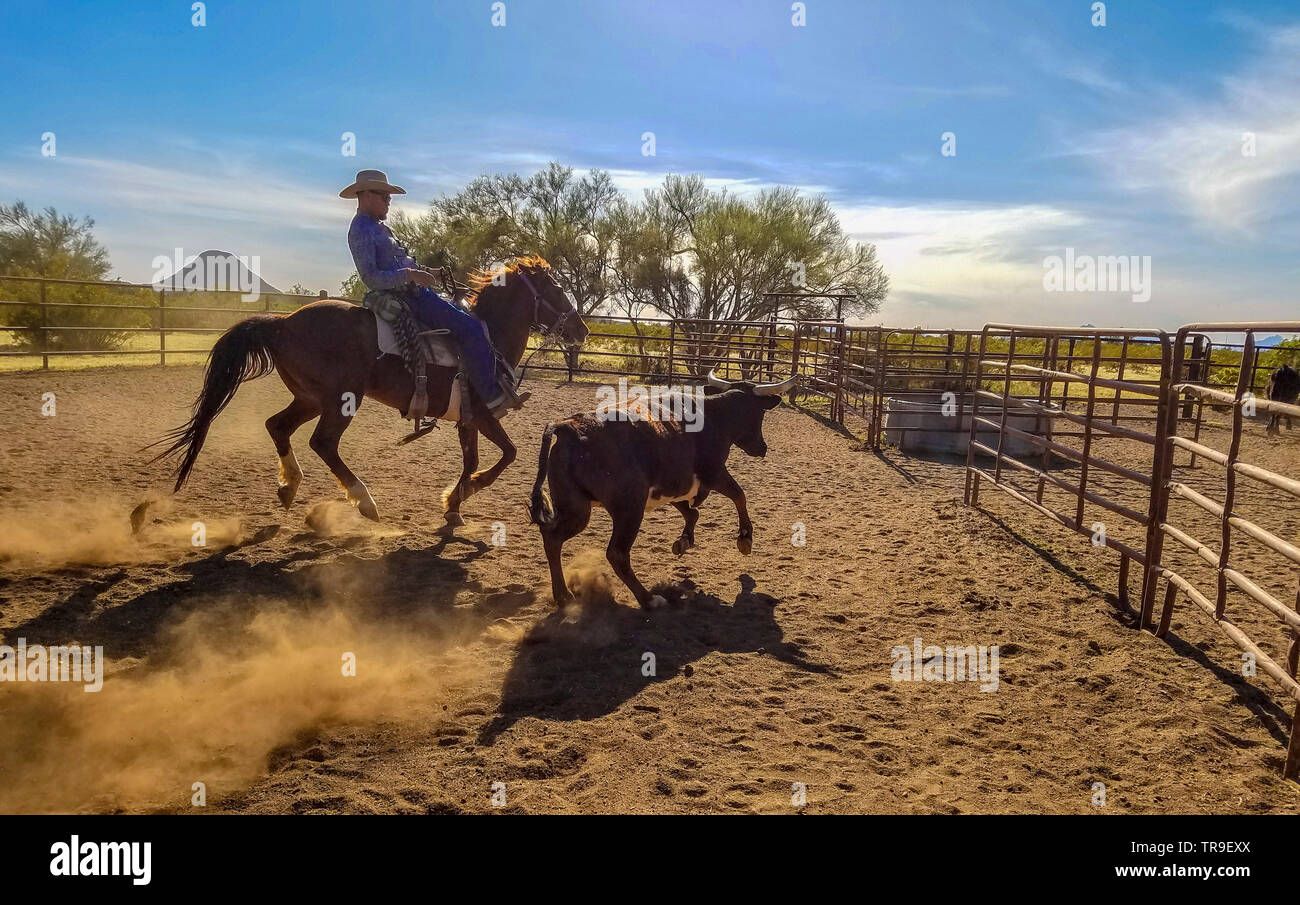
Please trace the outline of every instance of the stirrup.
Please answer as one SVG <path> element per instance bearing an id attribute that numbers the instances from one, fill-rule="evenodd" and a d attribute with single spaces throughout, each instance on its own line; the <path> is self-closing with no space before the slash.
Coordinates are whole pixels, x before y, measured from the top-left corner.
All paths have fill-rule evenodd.
<path id="1" fill-rule="evenodd" d="M 415 378 L 415 389 L 408 407 L 407 417 L 416 423 L 417 430 L 420 428 L 420 423 L 428 412 L 429 401 L 427 391 L 427 375 L 420 375 Z"/>

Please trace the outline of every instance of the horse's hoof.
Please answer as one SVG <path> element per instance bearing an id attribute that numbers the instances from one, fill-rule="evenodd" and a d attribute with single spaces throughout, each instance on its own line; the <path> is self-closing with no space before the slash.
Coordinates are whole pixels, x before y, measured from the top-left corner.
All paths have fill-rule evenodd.
<path id="1" fill-rule="evenodd" d="M 741 536 L 737 538 L 737 548 L 741 554 L 750 555 L 752 551 L 752 545 L 753 543 L 752 536 Z"/>
<path id="2" fill-rule="evenodd" d="M 675 555 L 680 556 L 682 555 L 694 545 L 692 543 L 683 537 L 679 537 L 672 545 L 672 551 Z"/>
<path id="3" fill-rule="evenodd" d="M 649 597 L 647 601 L 642 604 L 643 608 L 650 610 L 657 609 L 667 606 L 667 599 L 661 595 L 656 594 Z"/>
<path id="4" fill-rule="evenodd" d="M 449 527 L 463 527 L 466 523 L 462 516 L 457 512 L 446 512 L 444 516 L 446 523 Z"/>
<path id="5" fill-rule="evenodd" d="M 288 509 L 295 498 L 297 488 L 291 485 L 284 485 L 277 488 L 277 496 L 283 508 Z"/>
<path id="6" fill-rule="evenodd" d="M 378 511 L 373 501 L 367 500 L 363 500 L 358 506 L 359 513 L 366 518 L 376 522 L 380 521 Z"/>

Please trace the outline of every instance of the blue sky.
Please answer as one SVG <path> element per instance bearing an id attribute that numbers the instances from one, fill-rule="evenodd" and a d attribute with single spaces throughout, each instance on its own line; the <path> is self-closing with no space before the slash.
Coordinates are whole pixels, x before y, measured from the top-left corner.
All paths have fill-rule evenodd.
<path id="1" fill-rule="evenodd" d="M 257 257 L 269 282 L 334 290 L 351 269 L 345 241 L 350 205 L 335 196 L 358 168 L 379 167 L 410 192 L 396 207 L 412 211 L 483 172 L 531 172 L 553 158 L 579 169 L 603 167 L 632 195 L 672 172 L 693 172 L 741 194 L 783 183 L 828 195 L 852 236 L 877 243 L 894 288 L 875 322 L 965 327 L 996 320 L 1059 324 L 1174 326 L 1192 320 L 1293 318 L 1300 243 L 1300 7 L 1295 3 L 1108 2 L 1105 27 L 1092 26 L 1091 0 L 988 3 L 806 0 L 806 27 L 793 27 L 789 1 L 626 3 L 506 0 L 506 26 L 493 28 L 491 2 L 258 3 L 210 0 L 204 28 L 192 26 L 190 2 L 25 3 L 0 10 L 0 64 L 8 75 L 0 126 L 0 198 L 92 216 L 118 276 L 147 282 L 155 256 L 214 247 Z M 1139 305 L 1126 293 L 1044 292 L 1044 259 L 1070 246 L 1079 254 L 1151 256 L 1152 299 Z M 357 157 L 341 155 L 343 132 L 356 133 Z M 44 132 L 56 133 L 56 157 L 40 154 Z M 1241 155 L 1243 132 L 1256 134 L 1256 156 Z M 956 156 L 940 154 L 944 132 L 956 134 Z M 656 156 L 641 154 L 645 131 L 656 133 Z"/>

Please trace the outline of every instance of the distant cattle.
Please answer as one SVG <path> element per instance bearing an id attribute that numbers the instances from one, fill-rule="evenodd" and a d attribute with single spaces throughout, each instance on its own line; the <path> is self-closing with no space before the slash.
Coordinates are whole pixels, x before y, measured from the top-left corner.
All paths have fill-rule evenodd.
<path id="1" fill-rule="evenodd" d="M 1295 404 L 1300 392 L 1300 373 L 1285 363 L 1270 375 L 1266 388 L 1267 400 L 1291 404 Z M 1280 433 L 1280 420 L 1285 417 L 1288 431 L 1292 428 L 1290 415 L 1271 414 L 1267 430 L 1268 435 Z"/>
<path id="2" fill-rule="evenodd" d="M 669 502 L 681 512 L 686 523 L 672 550 L 679 556 L 692 546 L 699 507 L 712 490 L 732 499 L 739 517 L 738 548 L 745 555 L 752 550 L 752 529 L 744 493 L 725 465 L 733 444 L 750 456 L 764 457 L 768 449 L 762 433 L 763 417 L 795 383 L 796 377 L 777 384 L 729 383 L 709 372 L 707 393 L 693 419 L 686 421 L 648 412 L 648 417 L 624 418 L 585 412 L 547 426 L 543 434 L 537 476 L 529 502 L 529 518 L 540 528 L 550 569 L 555 605 L 561 608 L 573 600 L 561 566 L 561 546 L 588 526 L 592 504 L 605 508 L 614 524 L 606 555 L 612 567 L 644 608 L 664 604 L 664 598 L 650 593 L 635 576 L 630 563 L 630 551 L 646 512 Z"/>

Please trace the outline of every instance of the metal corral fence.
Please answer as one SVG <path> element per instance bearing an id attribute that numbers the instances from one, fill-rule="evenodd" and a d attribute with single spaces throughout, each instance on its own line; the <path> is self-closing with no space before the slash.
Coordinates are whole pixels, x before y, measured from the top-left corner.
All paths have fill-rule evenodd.
<path id="1" fill-rule="evenodd" d="M 1145 417 L 1164 427 L 1168 374 L 1172 358 L 1169 337 L 1162 331 L 1131 330 L 1075 332 L 1070 338 L 1087 340 L 1092 350 L 1083 373 L 1052 368 L 1052 350 L 1059 350 L 1062 331 L 1030 326 L 989 325 L 981 332 L 972 398 L 967 457 L 966 502 L 977 506 L 982 479 L 1068 528 L 1120 553 L 1119 597 L 1127 604 L 1128 577 L 1131 560 L 1144 567 L 1143 601 L 1149 592 L 1148 552 L 1156 535 L 1155 496 L 1148 491 L 1158 484 L 1164 436 L 1120 424 L 1122 405 L 1156 405 L 1156 412 Z M 1102 377 L 1103 344 L 1118 334 L 1124 346 L 1142 341 L 1158 343 L 1161 378 L 1155 382 Z M 1146 489 L 1147 505 L 1142 510 L 1087 487 L 1091 470 L 1103 471 Z M 1085 504 L 1089 502 L 1140 527 L 1143 538 L 1140 544 L 1128 543 L 1085 518 Z M 1103 456 L 1100 441 L 1118 437 L 1150 446 L 1143 469 L 1131 468 Z M 1045 430 L 1025 431 L 1011 425 L 1010 415 L 1025 411 L 1048 422 Z M 1004 466 L 1034 477 L 1033 499 L 1004 479 Z M 1044 503 L 1044 492 L 1049 484 L 1065 492 L 1073 504 L 1065 513 Z M 1006 451 L 1009 437 L 1039 452 L 1040 468 Z M 1079 466 L 1076 482 L 1048 470 L 1053 453 Z M 1084 388 L 1082 411 L 1071 407 L 1074 387 Z M 975 462 L 977 452 L 994 458 L 991 472 Z M 997 391 L 983 388 L 986 373 L 997 374 Z M 1027 340 L 1036 340 L 1041 349 L 1016 354 L 1018 343 L 1023 350 Z M 1057 420 L 1069 424 L 1072 430 L 1055 430 Z M 1098 399 L 1103 388 L 1114 396 Z M 1054 388 L 1057 383 L 1062 389 L 1058 400 Z M 1060 440 L 1076 440 L 1078 445 L 1068 445 Z M 985 407 L 981 415 L 981 401 L 994 403 Z"/>
<path id="2" fill-rule="evenodd" d="M 1179 437 L 1172 416 L 1166 429 L 1170 463 L 1177 448 L 1214 463 L 1222 471 L 1221 500 L 1217 502 L 1186 483 L 1167 477 L 1158 498 L 1157 518 L 1160 531 L 1198 557 L 1213 575 L 1213 590 L 1208 595 L 1200 589 L 1188 571 L 1157 559 L 1158 576 L 1167 582 L 1157 635 L 1165 635 L 1180 594 L 1188 599 L 1245 653 L 1248 661 L 1276 681 L 1296 704 L 1284 772 L 1288 777 L 1300 770 L 1300 685 L 1296 679 L 1300 653 L 1300 618 L 1294 606 L 1300 605 L 1300 592 L 1291 580 L 1300 561 L 1300 549 L 1260 524 L 1255 518 L 1276 517 L 1279 508 L 1270 501 L 1300 498 L 1300 482 L 1247 459 L 1244 430 L 1249 412 L 1300 418 L 1300 406 L 1264 399 L 1256 395 L 1261 368 L 1255 342 L 1257 332 L 1300 331 L 1300 322 L 1193 324 L 1180 328 L 1175 339 L 1175 354 L 1171 375 L 1171 410 L 1182 397 L 1230 406 L 1231 424 L 1226 449 L 1215 449 L 1192 438 Z M 1192 332 L 1242 334 L 1243 341 L 1230 347 L 1241 349 L 1237 383 L 1231 392 L 1196 382 L 1181 355 L 1188 334 Z M 1244 618 L 1248 614 L 1227 615 L 1229 594 L 1236 591 L 1290 630 L 1284 667 L 1266 653 L 1254 634 L 1261 621 Z M 1171 501 L 1189 502 L 1216 523 L 1218 551 L 1193 535 L 1188 524 L 1174 525 L 1168 511 Z M 1262 562 L 1233 544 L 1238 539 L 1255 542 L 1277 557 L 1273 563 Z M 1263 493 L 1252 508 L 1237 477 L 1247 478 Z M 1295 605 L 1287 607 L 1268 589 L 1268 585 L 1288 590 Z M 1253 443 L 1252 458 L 1266 450 Z M 1291 524 L 1286 532 L 1295 537 L 1296 525 Z M 1151 609 L 1143 608 L 1144 625 Z"/>
<path id="3" fill-rule="evenodd" d="M 1246 662 L 1275 680 L 1296 705 L 1283 772 L 1288 778 L 1300 774 L 1300 685 L 1296 679 L 1300 650 L 1300 615 L 1278 598 L 1284 594 L 1300 604 L 1295 568 L 1300 565 L 1300 549 L 1278 535 L 1300 533 L 1300 507 L 1278 504 L 1300 497 L 1300 482 L 1283 474 L 1288 444 L 1269 444 L 1245 427 L 1256 413 L 1300 418 L 1300 406 L 1269 401 L 1259 393 L 1274 363 L 1261 363 L 1254 337 L 1261 332 L 1300 332 L 1300 322 L 1188 324 L 1174 334 L 1147 330 L 1068 330 L 1024 325 L 988 325 L 981 331 L 967 431 L 966 502 L 978 506 L 981 483 L 987 482 L 1059 524 L 1119 553 L 1119 598 L 1127 604 L 1130 563 L 1137 562 L 1142 572 L 1138 625 L 1164 637 L 1179 599 L 1185 597 L 1243 651 Z M 1090 350 L 1082 369 L 1047 367 L 1063 347 Z M 1014 426 L 1017 412 L 1049 418 L 1045 430 L 1026 431 Z M 1101 349 L 1120 342 L 1119 376 L 1109 376 Z M 1057 456 L 1077 472 L 1074 480 L 1049 470 L 1049 456 Z M 1226 422 L 1210 422 L 1201 416 L 1206 406 L 1229 412 Z M 1226 611 L 1233 593 L 1260 608 Z M 1166 584 L 1158 626 L 1153 617 L 1160 581 Z M 1222 474 L 1217 484 L 1196 461 L 1212 462 Z M 1143 379 L 1124 374 L 1124 358 L 1140 348 L 1129 364 Z M 1280 463 L 1269 469 L 1250 457 L 1275 457 Z M 1242 342 L 1212 342 L 1223 334 L 1240 335 Z M 1237 477 L 1253 481 L 1253 493 L 1245 493 Z M 1027 462 L 1026 447 L 1038 454 L 1039 466 Z M 1192 504 L 1171 516 L 1171 502 Z M 1022 446 L 1020 455 L 1007 451 L 1013 440 Z M 991 458 L 992 467 L 977 462 L 977 454 Z M 1200 539 L 1217 535 L 1218 549 Z M 1215 448 L 1202 434 L 1212 434 L 1222 448 Z M 1186 464 L 1177 462 L 1180 451 L 1191 454 Z"/>
<path id="4" fill-rule="evenodd" d="M 197 336 L 221 333 L 250 314 L 290 311 L 327 296 L 265 293 L 248 302 L 238 290 L 172 290 L 146 284 L 0 276 L 0 334 L 9 333 L 9 342 L 0 346 L 0 358 L 31 360 L 32 367 L 49 368 L 52 360 L 102 356 L 154 357 L 161 365 L 178 356 L 206 356 L 209 349 Z M 527 348 L 529 370 L 562 374 L 571 378 L 634 377 L 649 381 L 699 380 L 711 369 L 728 378 L 771 382 L 800 370 L 805 374 L 809 395 L 822 396 L 838 412 L 836 386 L 846 333 L 843 322 L 802 322 L 786 319 L 739 321 L 645 317 L 629 318 L 588 315 L 590 349 L 540 349 L 540 337 L 533 336 Z"/>

